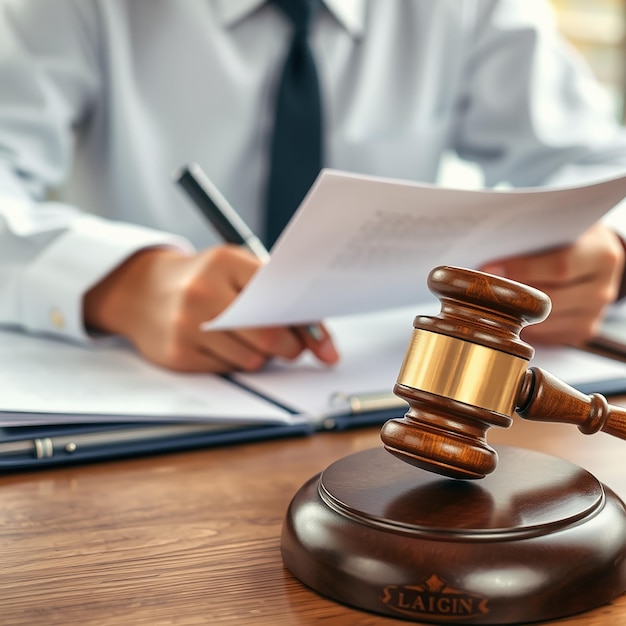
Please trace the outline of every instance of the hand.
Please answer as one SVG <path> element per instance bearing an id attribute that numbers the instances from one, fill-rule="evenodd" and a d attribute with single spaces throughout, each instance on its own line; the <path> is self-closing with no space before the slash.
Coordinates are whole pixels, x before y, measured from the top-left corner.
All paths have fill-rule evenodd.
<path id="1" fill-rule="evenodd" d="M 122 264 L 87 293 L 84 300 L 84 319 L 88 327 L 126 337 L 146 359 L 173 370 L 224 373 L 236 370 L 257 370 L 273 357 L 293 359 L 309 348 L 321 362 L 332 364 L 339 359 L 327 330 L 321 325 L 322 339 L 315 340 L 303 330 L 283 327 L 259 328 L 207 332 L 200 330 L 200 324 L 217 316 L 238 294 L 259 267 L 260 261 L 244 249 L 230 245 L 216 247 L 191 256 L 172 249 L 157 248 L 140 251 Z"/>
<path id="2" fill-rule="evenodd" d="M 532 286 L 546 293 L 552 300 L 552 312 L 544 322 L 524 328 L 523 338 L 531 343 L 579 345 L 596 335 L 607 307 L 616 300 L 624 271 L 625 259 L 624 247 L 618 236 L 606 226 L 598 223 L 591 227 L 572 244 L 562 248 L 542 253 L 505 259 L 484 265 L 482 269 L 488 273 L 502 276 Z"/>

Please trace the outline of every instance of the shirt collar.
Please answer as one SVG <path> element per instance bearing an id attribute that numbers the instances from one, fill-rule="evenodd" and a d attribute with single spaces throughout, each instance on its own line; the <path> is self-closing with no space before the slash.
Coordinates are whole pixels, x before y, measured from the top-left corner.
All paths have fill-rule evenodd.
<path id="1" fill-rule="evenodd" d="M 357 38 L 363 35 L 365 27 L 366 10 L 367 0 L 324 0 L 324 4 L 342 26 L 352 35 Z M 266 2 L 266 0 L 213 0 L 218 17 L 225 26 L 230 26 L 249 15 Z"/>
<path id="2" fill-rule="evenodd" d="M 367 0 L 324 0 L 325 5 L 343 27 L 356 38 L 360 38 L 364 34 L 367 4 Z"/>

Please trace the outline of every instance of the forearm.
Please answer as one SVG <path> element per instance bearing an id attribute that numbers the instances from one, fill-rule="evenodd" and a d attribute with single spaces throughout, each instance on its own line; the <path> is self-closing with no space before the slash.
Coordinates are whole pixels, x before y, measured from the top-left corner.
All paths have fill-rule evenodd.
<path id="1" fill-rule="evenodd" d="M 0 323 L 19 327 L 32 332 L 52 333 L 76 340 L 85 340 L 89 338 L 83 319 L 83 300 L 85 293 L 138 250 L 161 245 L 190 252 L 191 246 L 183 238 L 134 225 L 112 222 L 84 214 L 69 206 L 46 203 L 17 202 L 0 197 Z"/>

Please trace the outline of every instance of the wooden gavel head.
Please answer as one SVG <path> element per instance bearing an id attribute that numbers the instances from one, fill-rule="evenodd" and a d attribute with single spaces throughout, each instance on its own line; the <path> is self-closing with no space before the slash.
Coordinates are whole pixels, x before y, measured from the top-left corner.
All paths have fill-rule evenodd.
<path id="1" fill-rule="evenodd" d="M 433 269 L 428 278 L 428 287 L 441 301 L 441 312 L 435 316 L 417 316 L 414 321 L 414 331 L 394 388 L 394 393 L 409 403 L 409 409 L 403 418 L 393 419 L 383 425 L 381 436 L 386 449 L 408 463 L 452 478 L 482 478 L 497 467 L 497 454 L 486 442 L 486 431 L 492 426 L 509 427 L 516 412 L 527 419 L 574 423 L 586 434 L 602 430 L 626 439 L 626 411 L 609 406 L 603 396 L 582 394 L 539 368 L 527 368 L 535 350 L 520 339 L 519 333 L 525 325 L 542 321 L 550 313 L 551 303 L 547 295 L 538 290 L 516 282 L 477 271 L 443 266 Z"/>

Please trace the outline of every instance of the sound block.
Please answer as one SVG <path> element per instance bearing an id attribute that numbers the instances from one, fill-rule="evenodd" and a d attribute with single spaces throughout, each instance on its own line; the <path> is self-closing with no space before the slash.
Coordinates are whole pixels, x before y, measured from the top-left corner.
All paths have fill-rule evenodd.
<path id="1" fill-rule="evenodd" d="M 620 499 L 590 473 L 565 460 L 529 450 L 501 446 L 497 471 L 479 481 L 461 481 L 442 477 L 403 462 L 381 448 L 362 451 L 339 460 L 304 485 L 292 500 L 282 529 L 281 550 L 285 565 L 303 584 L 328 597 L 354 607 L 407 620 L 467 624 L 505 624 L 548 620 L 581 612 L 611 601 L 626 589 L 626 510 Z"/>

